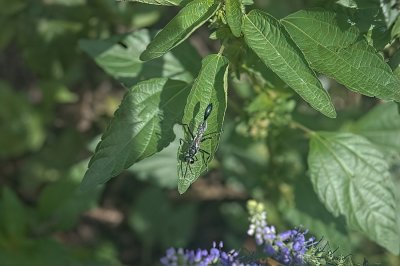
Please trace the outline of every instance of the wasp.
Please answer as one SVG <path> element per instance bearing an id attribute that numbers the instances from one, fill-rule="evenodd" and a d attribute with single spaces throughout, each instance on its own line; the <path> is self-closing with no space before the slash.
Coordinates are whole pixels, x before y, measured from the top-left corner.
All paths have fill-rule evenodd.
<path id="1" fill-rule="evenodd" d="M 205 134 L 207 127 L 207 121 L 213 109 L 212 103 L 209 103 L 204 112 L 203 120 L 198 127 L 194 134 L 186 123 L 182 125 L 185 126 L 191 137 L 191 141 L 187 141 L 183 139 L 180 139 L 180 144 L 187 143 L 188 147 L 187 151 L 183 154 L 183 161 L 186 162 L 186 168 L 185 172 L 183 176 L 186 176 L 188 167 L 192 175 L 193 173 L 190 165 L 194 164 L 198 160 L 197 156 L 198 152 L 201 152 L 204 165 L 205 163 L 206 165 L 211 155 L 208 151 L 200 148 L 201 143 L 207 140 L 212 138 L 214 134 L 218 134 L 220 132 L 216 132 Z M 182 160 L 181 162 L 181 170 L 183 175 Z M 208 155 L 206 160 L 205 155 Z"/>

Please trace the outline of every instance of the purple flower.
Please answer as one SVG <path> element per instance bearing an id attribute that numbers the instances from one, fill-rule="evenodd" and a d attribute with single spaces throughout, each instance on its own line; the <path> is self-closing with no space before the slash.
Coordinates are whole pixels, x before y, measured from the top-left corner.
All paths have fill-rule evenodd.
<path id="1" fill-rule="evenodd" d="M 222 251 L 223 245 L 222 241 L 217 245 L 214 241 L 213 246 L 210 250 L 203 250 L 199 249 L 195 250 L 186 250 L 180 249 L 176 250 L 172 248 L 167 249 L 166 256 L 160 259 L 161 264 L 165 266 L 206 266 L 210 265 L 233 266 L 258 266 L 258 264 L 246 264 L 239 261 L 239 253 L 233 249 L 229 252 Z"/>
<path id="2" fill-rule="evenodd" d="M 315 245 L 315 238 L 311 237 L 307 241 L 305 235 L 308 231 L 301 231 L 297 229 L 290 230 L 277 234 L 274 226 L 268 226 L 266 219 L 267 215 L 262 204 L 254 201 L 248 201 L 248 207 L 250 215 L 250 224 L 248 232 L 248 235 L 254 236 L 257 245 L 263 246 L 263 250 L 267 256 L 272 258 L 286 265 L 304 265 L 304 256 L 310 246 Z"/>

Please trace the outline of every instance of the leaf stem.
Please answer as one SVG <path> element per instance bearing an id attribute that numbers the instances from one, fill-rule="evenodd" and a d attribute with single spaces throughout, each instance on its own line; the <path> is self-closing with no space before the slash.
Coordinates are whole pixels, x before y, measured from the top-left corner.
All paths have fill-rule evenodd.
<path id="1" fill-rule="evenodd" d="M 218 54 L 222 56 L 223 54 L 223 52 L 225 48 L 224 44 L 222 44 L 220 49 L 218 53 Z"/>
<path id="2" fill-rule="evenodd" d="M 295 121 L 292 121 L 290 124 L 291 127 L 297 129 L 299 129 L 305 132 L 306 134 L 312 136 L 310 135 L 314 135 L 316 134 L 315 131 L 314 131 L 303 125 Z"/>

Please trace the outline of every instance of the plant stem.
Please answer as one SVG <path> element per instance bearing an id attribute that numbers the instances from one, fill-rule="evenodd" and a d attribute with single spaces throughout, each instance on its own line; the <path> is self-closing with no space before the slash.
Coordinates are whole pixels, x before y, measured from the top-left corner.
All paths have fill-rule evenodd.
<path id="1" fill-rule="evenodd" d="M 305 132 L 306 134 L 311 136 L 312 135 L 316 134 L 315 131 L 314 131 L 299 123 L 295 121 L 292 121 L 290 124 L 291 127 L 294 128 L 299 129 Z"/>

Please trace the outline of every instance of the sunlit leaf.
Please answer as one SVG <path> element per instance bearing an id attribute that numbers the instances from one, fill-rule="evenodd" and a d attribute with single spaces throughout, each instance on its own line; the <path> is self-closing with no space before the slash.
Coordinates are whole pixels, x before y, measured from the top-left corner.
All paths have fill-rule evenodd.
<path id="1" fill-rule="evenodd" d="M 327 116 L 332 118 L 336 117 L 336 112 L 328 94 L 323 88 L 320 82 L 313 71 L 309 67 L 301 52 L 286 34 L 284 29 L 276 19 L 266 13 L 256 10 L 252 10 L 248 15 L 244 17 L 243 27 L 242 29 L 246 42 L 249 46 L 268 67 L 273 71 L 314 108 Z"/>
<path id="2" fill-rule="evenodd" d="M 315 191 L 328 210 L 336 216 L 343 215 L 346 219 L 349 226 L 364 233 L 368 237 L 395 254 L 399 254 L 399 223 L 397 215 L 396 192 L 392 183 L 389 167 L 383 155 L 366 139 L 360 136 L 348 133 L 325 133 L 321 132 L 312 135 L 308 160 L 311 178 Z"/>
<path id="3" fill-rule="evenodd" d="M 227 103 L 227 78 L 228 60 L 224 57 L 220 55 L 212 54 L 203 59 L 201 70 L 192 87 L 186 103 L 182 123 L 188 125 L 193 134 L 197 134 L 197 131 L 204 118 L 205 109 L 211 103 L 213 107 L 207 122 L 207 128 L 204 134 L 209 134 L 210 139 L 200 143 L 200 148 L 209 153 L 199 152 L 196 156 L 197 159 L 194 164 L 189 164 L 184 161 L 184 155 L 188 150 L 191 140 L 190 134 L 185 129 L 185 135 L 186 145 L 182 145 L 178 153 L 178 190 L 182 195 L 189 187 L 202 173 L 208 169 L 208 163 L 213 159 L 219 140 L 225 114 Z"/>
<path id="4" fill-rule="evenodd" d="M 122 101 L 120 106 L 115 113 L 115 115 L 97 147 L 94 155 L 90 161 L 89 166 L 81 185 L 81 189 L 91 189 L 117 175 L 135 163 L 160 151 L 166 147 L 174 140 L 175 136 L 173 129 L 174 124 L 182 120 L 183 103 L 186 102 L 188 91 L 187 84 L 181 81 L 170 80 L 165 78 L 158 78 L 145 81 L 137 84 L 129 90 Z"/>
<path id="5" fill-rule="evenodd" d="M 313 11 L 299 11 L 284 18 L 282 22 L 311 65 L 315 70 L 335 79 L 353 91 L 369 96 L 374 96 L 383 99 L 396 100 L 400 101 L 400 81 L 393 74 L 390 68 L 379 54 L 361 38 L 358 29 L 332 12 L 321 10 L 315 10 Z"/>
<path id="6" fill-rule="evenodd" d="M 149 31 L 145 30 L 139 30 L 128 35 L 116 36 L 103 40 L 94 40 L 84 39 L 79 42 L 80 47 L 92 57 L 100 67 L 104 69 L 109 74 L 122 82 L 127 86 L 131 86 L 139 80 L 143 80 L 156 77 L 168 77 L 189 82 L 196 76 L 200 68 L 200 64 L 201 58 L 193 47 L 187 43 L 183 43 L 178 49 L 166 54 L 161 58 L 148 62 L 142 62 L 139 57 L 149 43 L 151 37 Z"/>
<path id="7" fill-rule="evenodd" d="M 144 61 L 147 61 L 161 56 L 178 45 L 191 35 L 191 33 L 205 23 L 216 11 L 219 5 L 215 4 L 213 0 L 194 0 L 184 7 L 181 10 L 154 38 L 147 47 L 145 51 L 141 54 L 140 59 Z"/>
<path id="8" fill-rule="evenodd" d="M 225 3 L 226 20 L 234 36 L 238 37 L 241 35 L 242 15 L 243 15 L 242 10 L 241 0 L 226 0 Z"/>
<path id="9" fill-rule="evenodd" d="M 399 10 L 396 6 L 398 3 L 398 1 L 394 0 L 379 0 L 380 7 L 382 11 L 386 24 L 388 28 L 393 24 L 398 17 L 400 11 Z"/>

